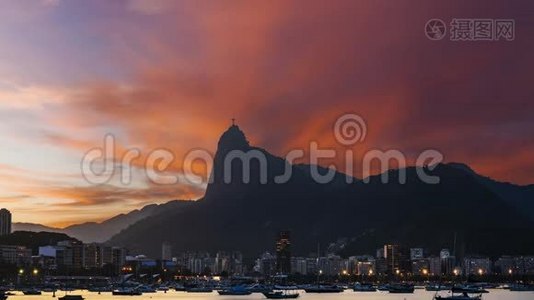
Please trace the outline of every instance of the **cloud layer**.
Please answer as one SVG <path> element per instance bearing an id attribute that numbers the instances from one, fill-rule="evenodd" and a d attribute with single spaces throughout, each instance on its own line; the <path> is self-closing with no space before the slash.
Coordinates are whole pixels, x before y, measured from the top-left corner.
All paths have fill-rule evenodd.
<path id="1" fill-rule="evenodd" d="M 115 203 L 135 199 L 135 205 L 182 197 L 193 198 L 202 196 L 202 190 L 195 186 L 179 185 L 160 192 L 142 179 L 134 187 L 112 186 L 87 187 L 76 172 L 83 154 L 93 147 L 101 146 L 105 133 L 114 133 L 121 153 L 132 147 L 138 147 L 143 154 L 158 148 L 171 149 L 177 156 L 172 172 L 180 172 L 182 158 L 192 147 L 214 151 L 218 137 L 234 116 L 253 143 L 281 155 L 294 148 L 306 148 L 310 141 L 318 141 L 320 146 L 346 149 L 335 142 L 331 126 L 342 113 L 357 113 L 367 121 L 367 139 L 354 149 L 360 155 L 367 149 L 399 149 L 411 157 L 428 148 L 441 150 L 447 161 L 465 162 L 481 173 L 498 179 L 522 184 L 533 183 L 534 161 L 534 117 L 534 86 L 529 82 L 534 68 L 534 7 L 530 1 L 451 1 L 431 4 L 426 1 L 338 1 L 333 5 L 327 1 L 267 2 L 231 1 L 98 1 L 82 3 L 54 1 L 52 5 L 11 4 L 3 10 L 12 12 L 0 21 L 0 54 L 10 59 L 0 61 L 0 113 L 7 118 L 0 131 L 11 147 L 0 162 L 33 172 L 39 170 L 39 158 L 57 162 L 52 170 L 68 177 L 28 189 L 7 189 L 5 195 L 28 195 L 30 200 L 20 200 L 19 208 L 31 210 L 39 199 L 56 199 L 55 207 L 61 212 L 67 204 L 64 223 L 79 211 L 80 218 L 88 218 L 82 212 L 107 206 L 101 218 L 122 210 Z M 431 18 L 451 19 L 473 17 L 516 19 L 516 39 L 512 42 L 472 42 L 430 41 L 424 35 L 424 24 Z M 21 149 L 20 155 L 42 150 L 44 157 L 21 159 L 14 149 Z M 96 211 L 89 219 L 99 219 Z"/>

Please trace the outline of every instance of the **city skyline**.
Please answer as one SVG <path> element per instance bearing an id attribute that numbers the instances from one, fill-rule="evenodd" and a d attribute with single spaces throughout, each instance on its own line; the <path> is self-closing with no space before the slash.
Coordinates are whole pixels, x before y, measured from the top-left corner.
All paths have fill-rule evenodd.
<path id="1" fill-rule="evenodd" d="M 534 276 L 534 255 L 509 255 L 503 254 L 493 257 L 470 253 L 459 256 L 448 248 L 442 248 L 438 251 L 427 251 L 429 249 L 398 244 L 386 244 L 376 250 L 376 254 L 364 253 L 353 253 L 342 255 L 333 251 L 332 244 L 325 250 L 310 251 L 308 255 L 299 254 L 291 255 L 289 247 L 291 243 L 289 231 L 283 230 L 273 235 L 272 247 L 253 257 L 245 258 L 239 250 L 219 250 L 212 252 L 199 250 L 193 251 L 173 251 L 171 245 L 165 242 L 161 244 L 161 256 L 152 257 L 123 247 L 99 243 L 84 243 L 74 239 L 63 240 L 63 236 L 43 232 L 34 236 L 40 241 L 38 247 L 25 245 L 22 237 L 31 233 L 18 233 L 21 245 L 0 245 L 0 264 L 16 267 L 21 270 L 30 269 L 36 275 L 43 272 L 54 277 L 69 272 L 75 274 L 115 276 L 129 274 L 142 277 L 147 273 L 156 275 L 162 272 L 178 275 L 195 276 L 256 276 L 260 275 L 266 278 L 275 278 L 280 275 L 345 277 L 354 275 L 370 278 L 390 277 L 433 278 L 471 276 L 495 276 L 495 278 L 517 276 Z M 42 239 L 46 235 L 50 240 Z M 2 274 L 8 276 L 5 269 Z"/>
<path id="2" fill-rule="evenodd" d="M 217 139 L 233 119 L 247 131 L 250 142 L 281 156 L 291 149 L 304 148 L 313 140 L 325 148 L 346 149 L 331 136 L 332 121 L 344 113 L 354 112 L 366 119 L 369 129 L 366 140 L 354 147 L 356 154 L 372 149 L 400 149 L 412 161 L 417 153 L 429 148 L 440 150 L 447 162 L 465 162 L 478 173 L 498 180 L 522 184 L 534 184 L 533 102 L 534 87 L 527 82 L 533 67 L 534 29 L 530 1 L 518 1 L 506 6 L 505 1 L 445 2 L 388 2 L 343 1 L 327 8 L 319 1 L 305 4 L 280 2 L 214 2 L 141 0 L 76 2 L 56 1 L 3 1 L 0 5 L 0 99 L 0 136 L 5 145 L 0 148 L 0 205 L 14 212 L 13 221 L 59 226 L 98 221 L 154 203 L 161 203 L 174 199 L 197 199 L 204 194 L 205 185 L 182 183 L 171 186 L 153 184 L 138 172 L 148 152 L 157 148 L 170 149 L 177 158 L 169 168 L 170 174 L 181 175 L 181 159 L 189 150 L 199 148 L 215 152 Z M 137 147 L 141 152 L 141 159 L 135 161 L 134 182 L 125 186 L 116 181 L 101 185 L 90 185 L 81 174 L 80 163 L 85 153 L 102 145 L 106 134 L 114 134 L 118 152 Z M 425 36 L 425 23 L 436 18 L 448 21 L 464 16 L 516 20 L 514 41 L 469 42 L 433 41 Z"/>

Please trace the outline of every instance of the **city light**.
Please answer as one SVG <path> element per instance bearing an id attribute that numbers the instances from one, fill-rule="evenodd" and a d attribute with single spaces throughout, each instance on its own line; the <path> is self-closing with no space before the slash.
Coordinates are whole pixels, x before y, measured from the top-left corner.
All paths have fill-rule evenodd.
<path id="1" fill-rule="evenodd" d="M 425 276 L 426 275 L 428 274 L 428 270 L 427 269 L 423 269 L 422 272 Z"/>
<path id="2" fill-rule="evenodd" d="M 459 272 L 458 269 L 454 269 L 453 273 L 454 273 L 455 276 L 458 276 Z"/>
<path id="3" fill-rule="evenodd" d="M 33 275 L 38 275 L 39 272 L 38 269 L 34 269 L 33 271 Z"/>
<path id="4" fill-rule="evenodd" d="M 348 274 L 347 270 L 343 270 L 342 273 L 343 275 L 347 275 Z"/>
<path id="5" fill-rule="evenodd" d="M 373 275 L 373 270 L 371 269 L 370 268 L 369 273 L 370 276 Z"/>
<path id="6" fill-rule="evenodd" d="M 19 269 L 18 273 L 21 275 L 24 274 L 24 269 Z"/>
<path id="7" fill-rule="evenodd" d="M 132 272 L 133 268 L 132 270 L 132 267 L 126 266 L 122 268 L 122 271 L 125 272 Z"/>
<path id="8" fill-rule="evenodd" d="M 483 275 L 484 271 L 480 268 L 479 270 L 478 268 L 478 273 L 479 275 Z"/>
<path id="9" fill-rule="evenodd" d="M 400 270 L 398 268 L 396 271 L 397 276 L 399 273 L 400 275 Z"/>
<path id="10" fill-rule="evenodd" d="M 510 274 L 512 274 L 512 269 L 509 269 L 508 272 Z"/>

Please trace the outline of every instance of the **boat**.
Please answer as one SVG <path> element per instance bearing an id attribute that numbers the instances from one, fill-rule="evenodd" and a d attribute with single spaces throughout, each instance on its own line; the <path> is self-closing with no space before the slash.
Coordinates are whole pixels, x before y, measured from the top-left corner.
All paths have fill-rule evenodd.
<path id="1" fill-rule="evenodd" d="M 253 293 L 242 286 L 235 286 L 226 289 L 220 290 L 218 292 L 219 295 L 231 295 L 236 296 L 249 295 Z"/>
<path id="2" fill-rule="evenodd" d="M 513 284 L 515 285 L 510 285 L 509 289 L 510 291 L 519 292 L 530 291 L 534 291 L 534 285 L 524 284 Z"/>
<path id="3" fill-rule="evenodd" d="M 112 291 L 112 295 L 117 296 L 132 296 L 143 295 L 141 294 L 143 293 L 138 290 L 130 288 L 121 288 Z"/>
<path id="4" fill-rule="evenodd" d="M 40 295 L 43 293 L 40 290 L 32 288 L 33 289 L 28 289 L 23 291 L 23 294 L 26 295 Z"/>
<path id="5" fill-rule="evenodd" d="M 334 285 L 329 285 L 327 286 L 323 285 L 320 285 L 316 286 L 312 286 L 304 289 L 306 293 L 339 293 L 344 291 L 345 290 L 341 287 Z"/>
<path id="6" fill-rule="evenodd" d="M 277 290 L 295 290 L 299 288 L 295 285 L 274 285 L 274 289 Z"/>
<path id="7" fill-rule="evenodd" d="M 431 284 L 427 285 L 425 287 L 426 292 L 427 291 L 439 291 L 450 290 L 451 288 L 451 286 L 449 285 Z"/>
<path id="8" fill-rule="evenodd" d="M 389 285 L 385 284 L 381 284 L 383 285 L 378 285 L 377 288 L 378 291 L 389 291 Z"/>
<path id="9" fill-rule="evenodd" d="M 247 291 L 248 290 L 253 293 L 258 293 L 269 292 L 273 290 L 273 288 L 269 286 L 258 284 L 254 284 L 252 285 L 247 287 Z"/>
<path id="10" fill-rule="evenodd" d="M 80 295 L 63 295 L 65 296 L 59 297 L 59 300 L 84 300 L 84 298 Z"/>
<path id="11" fill-rule="evenodd" d="M 443 300 L 447 299 L 452 300 L 480 300 L 482 296 L 481 295 L 481 294 L 474 296 L 468 296 L 470 295 L 466 292 L 462 292 L 464 293 L 452 293 L 452 295 L 443 296 L 441 295 L 437 295 L 433 298 L 436 300 Z"/>
<path id="12" fill-rule="evenodd" d="M 142 293 L 155 293 L 157 292 L 156 289 L 153 288 L 149 286 L 143 285 L 142 285 L 138 287 L 137 286 L 136 290 Z"/>
<path id="13" fill-rule="evenodd" d="M 186 291 L 186 288 L 184 286 L 180 284 L 176 284 L 174 287 L 175 291 Z"/>
<path id="14" fill-rule="evenodd" d="M 451 290 L 454 293 L 470 293 L 477 294 L 488 293 L 490 292 L 478 286 L 464 285 L 461 285 L 457 286 L 453 286 Z"/>
<path id="15" fill-rule="evenodd" d="M 389 293 L 413 293 L 415 289 L 413 284 L 392 284 L 388 286 L 388 289 Z"/>
<path id="16" fill-rule="evenodd" d="M 376 292 L 376 289 L 374 285 L 372 284 L 364 284 L 358 283 L 353 286 L 353 291 L 358 292 Z"/>
<path id="17" fill-rule="evenodd" d="M 296 293 L 289 293 L 281 291 L 269 291 L 267 292 L 262 292 L 262 293 L 266 298 L 271 299 L 292 299 L 297 298 L 299 297 L 299 293 L 295 292 Z"/>
<path id="18" fill-rule="evenodd" d="M 189 287 L 191 288 L 186 288 L 186 292 L 191 293 L 212 293 L 213 291 L 213 289 L 208 287 Z"/>

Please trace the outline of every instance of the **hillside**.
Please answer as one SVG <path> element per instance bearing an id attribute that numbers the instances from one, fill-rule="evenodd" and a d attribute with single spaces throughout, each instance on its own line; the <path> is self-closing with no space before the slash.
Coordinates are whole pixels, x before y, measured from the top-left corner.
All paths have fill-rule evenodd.
<path id="1" fill-rule="evenodd" d="M 295 254 L 306 254 L 314 250 L 318 242 L 324 245 L 343 237 L 362 242 L 350 244 L 350 249 L 356 253 L 373 253 L 376 248 L 385 243 L 394 242 L 436 249 L 443 247 L 452 248 L 453 235 L 457 234 L 459 247 L 463 252 L 493 254 L 499 251 L 503 253 L 534 253 L 534 245 L 523 243 L 524 237 L 534 234 L 532 221 L 500 196 L 468 172 L 453 165 L 440 164 L 431 172 L 442 180 L 436 185 L 425 184 L 418 179 L 415 168 L 407 168 L 407 184 L 401 184 L 395 179 L 398 173 L 394 170 L 389 171 L 392 178 L 388 184 L 381 183 L 378 176 L 373 176 L 368 184 L 358 181 L 349 185 L 340 179 L 328 184 L 319 184 L 312 180 L 309 171 L 310 166 L 292 166 L 282 159 L 269 154 L 266 150 L 250 146 L 243 132 L 236 126 L 232 126 L 221 137 L 215 157 L 212 175 L 213 182 L 209 184 L 204 198 L 184 210 L 170 210 L 155 217 L 148 217 L 136 223 L 113 237 L 109 243 L 126 246 L 134 252 L 158 257 L 162 241 L 169 241 L 174 247 L 174 251 L 193 250 L 240 250 L 249 258 L 253 258 L 265 250 L 273 250 L 275 233 L 281 229 L 290 229 L 292 233 L 292 246 Z M 243 183 L 241 164 L 232 164 L 231 183 L 225 183 L 224 156 L 232 150 L 257 151 L 265 155 L 268 168 L 267 184 L 261 183 L 258 163 L 251 163 L 250 183 Z M 282 172 L 286 166 L 291 168 L 293 175 L 286 184 L 274 184 L 274 177 Z M 337 179 L 343 178 L 343 174 L 337 173 Z"/>
<path id="2" fill-rule="evenodd" d="M 62 233 L 42 232 L 17 231 L 8 235 L 0 236 L 0 245 L 9 245 L 24 246 L 28 248 L 32 249 L 33 256 L 38 254 L 38 248 L 41 246 L 52 245 L 56 245 L 57 242 L 69 240 L 76 241 L 76 239 L 67 235 Z"/>
<path id="3" fill-rule="evenodd" d="M 57 228 L 45 226 L 39 224 L 25 223 L 13 223 L 13 231 L 28 231 L 39 232 L 43 231 L 61 233 L 74 237 L 86 243 L 95 242 L 103 242 L 107 240 L 124 229 L 138 221 L 150 216 L 155 216 L 162 212 L 169 210 L 178 210 L 189 205 L 190 201 L 180 200 L 175 200 L 162 204 L 153 204 L 147 205 L 138 210 L 134 210 L 126 214 L 120 214 L 109 219 L 99 223 L 95 222 L 90 222 L 73 225 L 63 228 Z"/>

